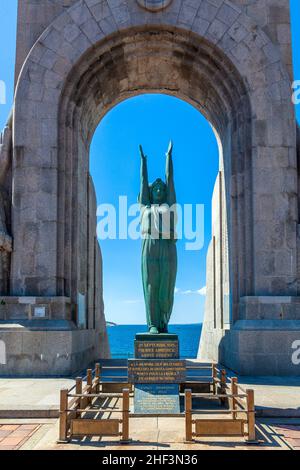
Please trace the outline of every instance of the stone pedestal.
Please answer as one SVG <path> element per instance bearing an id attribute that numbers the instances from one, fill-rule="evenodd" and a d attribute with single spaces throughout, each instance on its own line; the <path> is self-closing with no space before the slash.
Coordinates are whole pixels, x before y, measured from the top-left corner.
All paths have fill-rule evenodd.
<path id="1" fill-rule="evenodd" d="M 1 297 L 0 308 L 0 377 L 35 377 L 68 376 L 84 368 L 89 364 L 101 358 L 106 358 L 110 356 L 108 340 L 106 332 L 105 325 L 97 325 L 92 329 L 80 328 L 72 319 L 72 308 L 71 299 L 67 297 L 23 297 Z"/>
<path id="2" fill-rule="evenodd" d="M 152 335 L 148 334 L 137 334 L 135 340 L 135 359 L 128 360 L 128 382 L 135 384 L 134 411 L 135 414 L 171 415 L 180 413 L 179 391 L 179 384 L 185 382 L 186 378 L 186 365 L 185 361 L 179 359 L 179 343 L 177 335 L 165 334 Z"/>
<path id="3" fill-rule="evenodd" d="M 98 330 L 79 330 L 72 322 L 61 320 L 49 320 L 47 324 L 47 329 L 38 321 L 32 322 L 0 323 L 0 377 L 45 377 L 70 376 L 86 367 L 90 363 L 94 362 L 101 357 L 109 357 L 107 338 Z"/>
<path id="4" fill-rule="evenodd" d="M 300 376 L 300 368 L 297 353 L 300 336 L 300 297 L 284 296 L 248 296 L 240 299 L 239 306 L 239 318 L 226 329 L 214 328 L 213 309 L 207 309 L 202 331 L 199 357 L 204 360 L 210 360 L 219 362 L 233 371 L 237 374 L 247 376 Z"/>

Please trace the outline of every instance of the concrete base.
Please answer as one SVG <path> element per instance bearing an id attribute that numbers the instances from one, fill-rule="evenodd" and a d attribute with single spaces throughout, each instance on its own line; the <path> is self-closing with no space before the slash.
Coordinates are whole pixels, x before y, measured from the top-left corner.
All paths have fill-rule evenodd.
<path id="1" fill-rule="evenodd" d="M 239 320 L 228 326 L 228 329 L 214 328 L 214 319 L 213 312 L 208 301 L 205 313 L 205 320 L 203 325 L 199 353 L 201 359 L 217 361 L 241 375 L 258 376 L 300 376 L 300 297 L 282 296 L 251 296 L 241 298 L 239 304 Z"/>
<path id="2" fill-rule="evenodd" d="M 109 348 L 107 335 L 96 330 L 78 330 L 72 322 L 63 320 L 49 320 L 46 325 L 44 319 L 41 324 L 36 320 L 11 323 L 0 322 L 0 377 L 34 377 L 69 376 L 82 369 L 98 359 L 109 357 Z"/>
<path id="3" fill-rule="evenodd" d="M 300 376 L 300 321 L 253 320 L 253 321 L 241 320 L 236 322 L 229 334 L 225 335 L 220 345 L 220 360 L 237 372 L 242 375 L 265 376 Z M 295 350 L 296 342 L 299 353 Z"/>
<path id="4" fill-rule="evenodd" d="M 282 320 L 238 320 L 230 330 L 209 330 L 204 327 L 203 336 L 200 349 L 200 358 L 217 361 L 241 375 L 262 376 L 300 376 L 300 321 Z"/>

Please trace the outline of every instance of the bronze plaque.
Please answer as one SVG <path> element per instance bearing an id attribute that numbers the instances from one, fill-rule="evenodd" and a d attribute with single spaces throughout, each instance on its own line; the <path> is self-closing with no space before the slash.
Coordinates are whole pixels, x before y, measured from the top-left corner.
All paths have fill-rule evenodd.
<path id="1" fill-rule="evenodd" d="M 134 359 L 128 361 L 128 383 L 151 383 L 153 384 L 166 383 L 180 384 L 186 381 L 186 362 L 183 360 L 150 360 Z"/>
<path id="2" fill-rule="evenodd" d="M 179 345 L 178 341 L 141 341 L 135 340 L 135 358 L 140 359 L 179 359 Z"/>

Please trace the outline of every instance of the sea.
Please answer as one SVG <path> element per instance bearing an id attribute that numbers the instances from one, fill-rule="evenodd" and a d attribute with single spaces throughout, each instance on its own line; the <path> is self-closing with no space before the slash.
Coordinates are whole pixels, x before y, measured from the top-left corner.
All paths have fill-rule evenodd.
<path id="1" fill-rule="evenodd" d="M 142 333 L 147 331 L 147 327 L 139 325 L 118 325 L 116 326 L 108 326 L 107 330 L 108 332 L 109 340 L 111 351 L 111 357 L 115 359 L 120 358 L 134 358 L 134 338 L 137 333 Z M 169 332 L 179 335 L 180 351 L 180 357 L 184 359 L 188 358 L 192 359 L 197 357 L 202 327 L 202 324 L 187 324 L 181 325 L 178 324 L 174 325 L 169 325 Z"/>

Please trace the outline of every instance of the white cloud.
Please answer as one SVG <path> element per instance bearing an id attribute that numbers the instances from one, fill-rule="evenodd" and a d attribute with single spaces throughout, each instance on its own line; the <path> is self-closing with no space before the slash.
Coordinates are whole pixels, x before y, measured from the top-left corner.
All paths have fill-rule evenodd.
<path id="1" fill-rule="evenodd" d="M 199 295 L 204 296 L 206 296 L 207 292 L 207 289 L 205 285 L 204 287 L 203 287 L 197 291 Z"/>
<path id="2" fill-rule="evenodd" d="M 184 291 L 179 288 L 176 287 L 175 290 L 175 294 L 188 295 L 195 295 L 206 296 L 206 286 L 205 286 L 198 290 L 186 290 Z"/>

